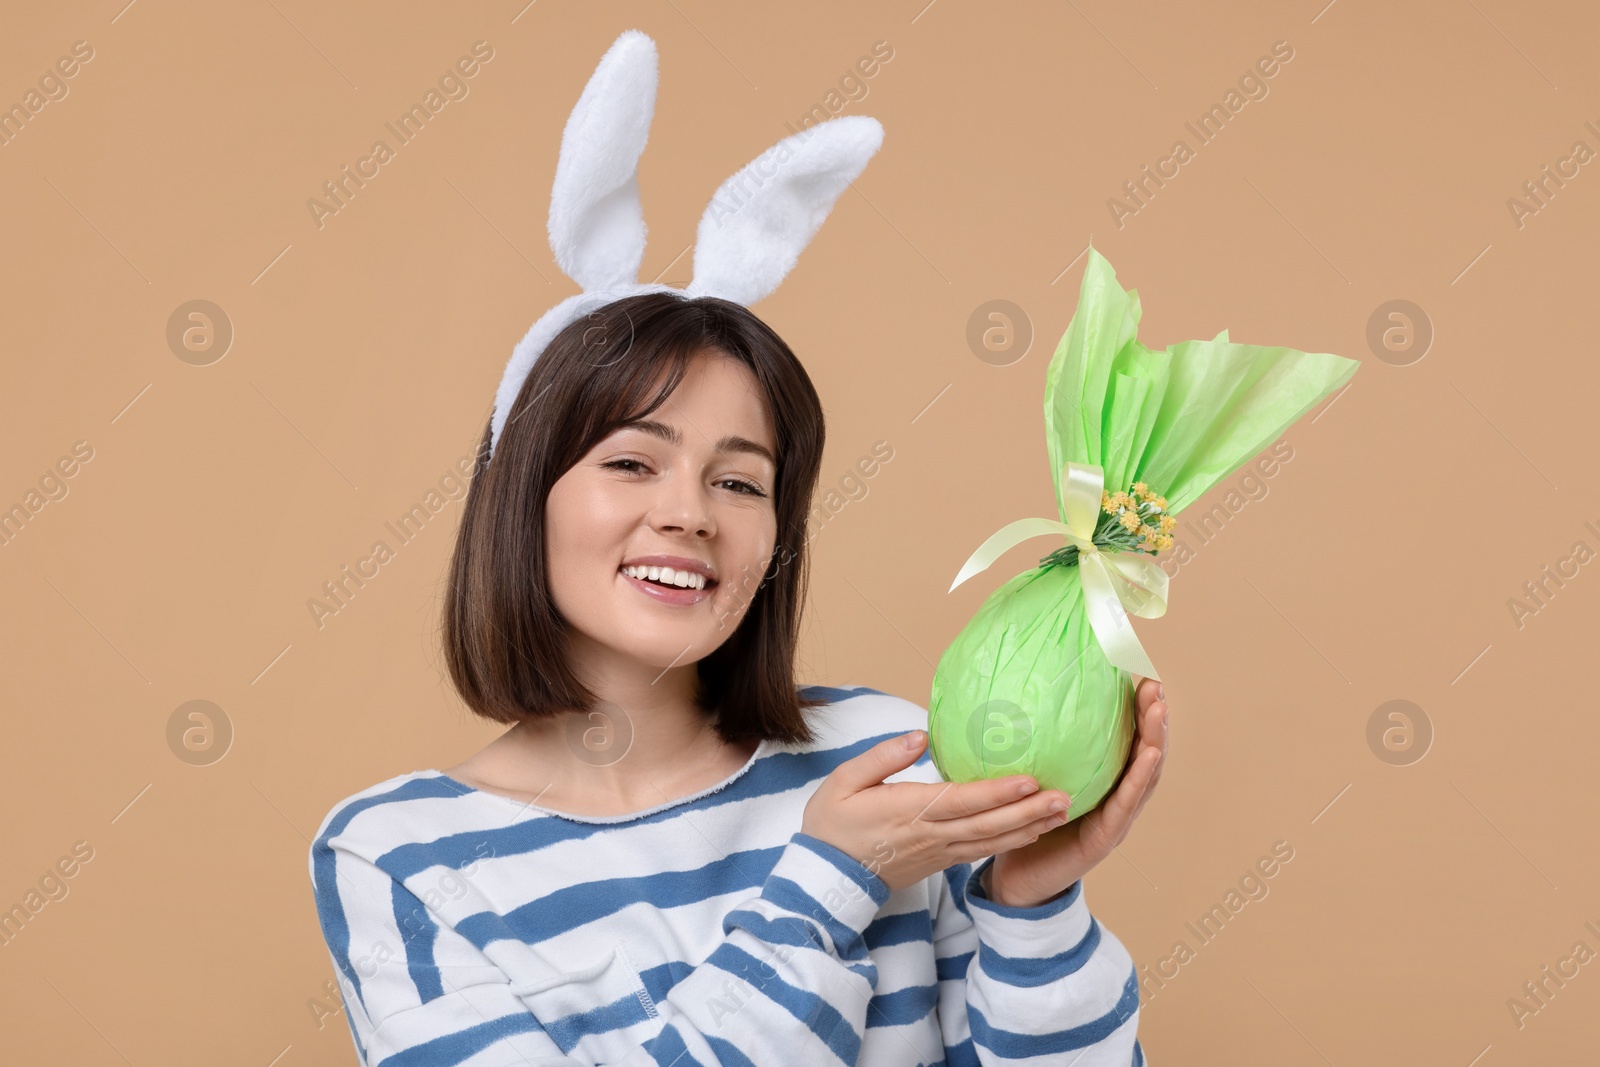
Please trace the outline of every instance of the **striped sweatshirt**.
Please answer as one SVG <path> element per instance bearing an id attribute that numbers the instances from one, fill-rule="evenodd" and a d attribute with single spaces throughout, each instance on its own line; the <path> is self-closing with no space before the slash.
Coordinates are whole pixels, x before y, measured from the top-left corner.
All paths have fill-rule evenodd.
<path id="1" fill-rule="evenodd" d="M 775 1067 L 791 1065 L 1138 1067 L 1146 1061 L 1136 1039 L 1140 992 L 1130 953 L 1088 910 L 1081 881 L 1053 901 L 1022 909 L 988 901 L 978 880 L 993 858 L 954 867 L 892 892 L 867 864 L 800 830 L 804 806 L 826 774 L 888 737 L 927 727 L 926 709 L 904 699 L 858 686 L 803 690 L 829 702 L 808 712 L 817 739 L 803 746 L 764 741 L 735 775 L 700 792 L 624 816 L 590 817 L 556 812 L 470 787 L 434 769 L 402 774 L 345 798 L 325 816 L 309 852 L 315 903 L 359 1060 L 370 1067 L 520 1067 L 564 1065 Z M 887 781 L 942 781 L 927 752 Z"/>

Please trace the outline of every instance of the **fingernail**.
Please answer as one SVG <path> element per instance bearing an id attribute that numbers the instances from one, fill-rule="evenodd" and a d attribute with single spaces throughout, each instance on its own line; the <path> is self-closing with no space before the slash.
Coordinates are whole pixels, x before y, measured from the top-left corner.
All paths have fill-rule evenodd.
<path id="1" fill-rule="evenodd" d="M 920 747 L 922 731 L 918 730 L 909 733 L 903 736 L 903 741 L 904 745 L 907 750 L 913 750 Z"/>
<path id="2" fill-rule="evenodd" d="M 1033 781 L 1025 781 L 1020 783 L 1017 792 L 1019 796 L 1027 796 L 1038 790 L 1038 784 Z"/>
<path id="3" fill-rule="evenodd" d="M 1056 800 L 1051 803 L 1049 810 L 1053 813 L 1060 813 L 1066 811 L 1068 806 L 1067 802 L 1063 800 Z"/>
<path id="4" fill-rule="evenodd" d="M 1164 684 L 1158 682 L 1158 699 L 1164 701 Z"/>

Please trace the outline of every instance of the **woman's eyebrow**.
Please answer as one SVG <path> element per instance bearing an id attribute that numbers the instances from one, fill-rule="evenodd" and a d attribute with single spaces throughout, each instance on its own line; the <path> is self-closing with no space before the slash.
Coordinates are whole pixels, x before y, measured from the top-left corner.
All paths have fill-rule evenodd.
<path id="1" fill-rule="evenodd" d="M 771 451 L 761 444 L 738 435 L 726 435 L 714 446 L 718 452 L 735 452 L 752 454 L 764 458 L 776 468 L 777 462 Z M 626 424 L 622 428 L 642 431 L 665 440 L 674 445 L 682 445 L 682 433 L 675 428 L 655 420 L 640 419 Z"/>

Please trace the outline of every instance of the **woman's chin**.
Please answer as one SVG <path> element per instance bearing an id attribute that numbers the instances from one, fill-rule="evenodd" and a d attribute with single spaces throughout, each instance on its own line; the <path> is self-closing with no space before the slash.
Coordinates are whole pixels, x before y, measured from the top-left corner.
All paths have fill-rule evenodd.
<path id="1" fill-rule="evenodd" d="M 714 616 L 693 621 L 666 622 L 634 619 L 614 631 L 626 635 L 625 643 L 614 647 L 613 651 L 639 664 L 659 672 L 692 664 L 703 658 L 725 641 L 730 632 L 717 629 Z"/>

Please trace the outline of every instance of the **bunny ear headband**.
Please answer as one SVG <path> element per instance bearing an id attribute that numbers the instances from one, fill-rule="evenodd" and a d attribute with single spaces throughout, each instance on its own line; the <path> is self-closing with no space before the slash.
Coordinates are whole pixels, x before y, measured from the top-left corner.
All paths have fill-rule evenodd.
<path id="1" fill-rule="evenodd" d="M 782 139 L 719 186 L 698 224 L 691 283 L 684 289 L 637 281 L 647 234 L 637 187 L 637 166 L 653 115 L 658 69 L 655 42 L 640 30 L 623 31 L 601 59 L 565 125 L 552 191 L 547 231 L 557 263 L 583 290 L 549 309 L 516 345 L 498 388 L 491 424 L 491 457 L 511 409 L 538 356 L 562 328 L 618 298 L 649 292 L 672 292 L 687 298 L 710 295 L 749 306 L 777 288 L 847 185 L 857 177 L 882 143 L 882 126 L 873 118 L 853 115 L 828 120 Z"/>

